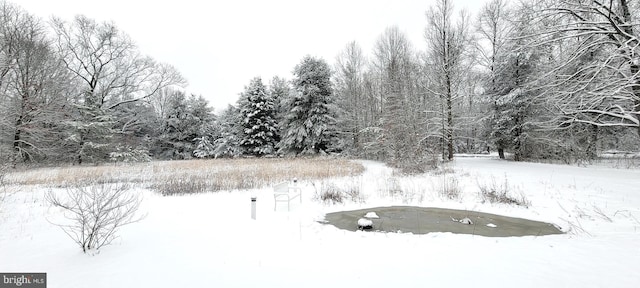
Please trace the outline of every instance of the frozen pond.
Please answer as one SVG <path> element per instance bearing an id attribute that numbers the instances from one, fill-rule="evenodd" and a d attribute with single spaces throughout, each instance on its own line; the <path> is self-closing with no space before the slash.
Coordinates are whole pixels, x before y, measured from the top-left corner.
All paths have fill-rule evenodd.
<path id="1" fill-rule="evenodd" d="M 380 207 L 358 210 L 330 213 L 325 216 L 325 220 L 330 224 L 342 229 L 354 231 L 359 229 L 358 224 L 360 219 L 367 219 L 373 222 L 373 226 L 370 230 L 374 231 L 425 234 L 433 232 L 446 232 L 494 237 L 529 236 L 538 236 L 558 234 L 563 234 L 555 225 L 548 223 L 473 211 L 407 206 L 394 206 L 392 207 Z"/>

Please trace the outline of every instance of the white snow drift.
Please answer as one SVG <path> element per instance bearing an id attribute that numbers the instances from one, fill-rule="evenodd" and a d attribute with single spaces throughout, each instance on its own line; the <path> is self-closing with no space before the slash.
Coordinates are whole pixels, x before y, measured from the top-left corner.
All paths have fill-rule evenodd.
<path id="1" fill-rule="evenodd" d="M 291 213 L 282 208 L 275 212 L 272 191 L 269 187 L 252 191 L 234 191 L 183 196 L 163 197 L 143 189 L 136 190 L 144 196 L 140 212 L 148 215 L 143 221 L 124 227 L 113 244 L 89 255 L 85 254 L 57 227 L 46 221 L 61 212 L 44 203 L 45 188 L 23 187 L 19 192 L 8 194 L 0 205 L 0 272 L 48 272 L 49 288 L 122 287 L 547 287 L 636 287 L 640 281 L 640 250 L 637 245 L 640 241 L 640 171 L 509 162 L 483 158 L 461 158 L 454 161 L 454 174 L 397 177 L 384 165 L 365 161 L 367 173 L 355 178 L 332 179 L 338 182 L 360 183 L 365 201 L 328 206 L 313 200 L 314 186 L 303 181 L 303 204 L 292 202 Z M 328 212 L 392 205 L 413 205 L 474 210 L 554 223 L 568 233 L 554 236 L 497 238 L 445 233 L 420 235 L 372 232 L 349 232 L 316 222 Z M 529 208 L 499 204 L 482 203 L 478 190 L 478 182 L 492 179 L 507 178 L 514 193 L 522 193 L 531 203 Z M 435 190 L 451 177 L 456 178 L 462 192 L 458 200 L 445 199 Z M 257 195 L 257 221 L 250 218 L 250 198 Z"/>

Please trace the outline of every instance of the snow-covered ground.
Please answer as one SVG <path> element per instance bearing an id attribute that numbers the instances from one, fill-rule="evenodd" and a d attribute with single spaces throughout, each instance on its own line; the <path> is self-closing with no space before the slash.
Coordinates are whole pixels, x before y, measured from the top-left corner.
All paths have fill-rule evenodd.
<path id="1" fill-rule="evenodd" d="M 640 170 L 629 170 L 510 162 L 485 157 L 481 158 L 457 158 L 451 168 L 455 173 L 400 177 L 380 163 L 363 161 L 367 169 L 364 176 L 326 180 L 322 183 L 303 183 L 303 204 L 294 199 L 290 213 L 283 205 L 274 211 L 273 191 L 268 188 L 250 191 L 233 191 L 186 196 L 164 197 L 143 189 L 137 189 L 145 196 L 141 210 L 148 215 L 140 222 L 123 227 L 117 240 L 97 253 L 85 254 L 58 228 L 47 221 L 60 212 L 44 203 L 45 188 L 23 187 L 17 192 L 8 195 L 0 205 L 0 272 L 47 272 L 49 288 L 95 287 L 640 287 Z M 316 222 L 327 212 L 391 205 L 414 205 L 475 210 L 554 223 L 569 233 L 555 236 L 498 238 L 442 233 L 420 235 L 368 232 L 350 232 Z M 320 186 L 330 182 L 359 188 L 364 200 L 332 206 L 313 199 Z M 506 179 L 511 194 L 524 196 L 530 203 L 530 208 L 501 204 L 482 203 L 478 186 L 493 183 L 504 185 Z M 451 201 L 437 191 L 453 185 L 462 191 L 459 198 Z M 251 220 L 250 196 L 257 196 L 257 220 Z"/>

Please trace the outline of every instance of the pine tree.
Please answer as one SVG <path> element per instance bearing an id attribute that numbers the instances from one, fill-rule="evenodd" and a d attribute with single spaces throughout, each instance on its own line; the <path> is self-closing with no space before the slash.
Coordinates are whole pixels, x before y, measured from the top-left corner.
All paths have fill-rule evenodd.
<path id="1" fill-rule="evenodd" d="M 213 142 L 214 150 L 214 157 L 235 157 L 240 155 L 241 151 L 239 143 L 239 138 L 242 132 L 242 127 L 240 124 L 240 114 L 237 108 L 231 105 L 230 105 L 218 116 L 217 125 L 220 130 L 220 136 Z"/>
<path id="2" fill-rule="evenodd" d="M 491 135 L 497 146 L 512 151 L 514 155 L 514 160 L 519 161 L 528 157 L 530 153 L 529 144 L 530 132 L 533 128 L 531 120 L 535 113 L 534 92 L 529 85 L 535 74 L 541 53 L 530 48 L 519 39 L 507 44 L 510 51 L 500 58 L 495 72 L 491 80 L 493 84 L 489 88 L 491 94 L 495 97 L 493 109 L 493 128 Z M 524 27 L 515 27 L 517 35 L 523 33 Z"/>
<path id="3" fill-rule="evenodd" d="M 113 162 L 145 162 L 151 160 L 150 152 L 154 134 L 158 124 L 157 118 L 153 107 L 146 101 L 137 101 L 124 104 L 114 108 L 113 114 L 117 122 L 113 127 L 123 127 L 114 135 L 113 142 L 114 144 L 109 153 L 109 160 Z"/>
<path id="4" fill-rule="evenodd" d="M 511 27 L 509 19 L 513 17 L 514 12 L 508 5 L 507 1 L 503 0 L 492 0 L 483 6 L 480 12 L 477 24 L 477 30 L 479 34 L 478 45 L 480 52 L 480 64 L 487 69 L 486 73 L 484 95 L 484 102 L 491 103 L 487 113 L 491 116 L 483 118 L 484 126 L 482 134 L 484 139 L 489 139 L 493 138 L 495 146 L 500 158 L 504 159 L 505 138 L 500 134 L 492 135 L 495 123 L 497 112 L 496 108 L 497 99 L 502 92 L 499 84 L 503 75 L 498 76 L 499 69 L 508 49 L 507 44 Z"/>
<path id="5" fill-rule="evenodd" d="M 240 136 L 240 146 L 246 154 L 257 156 L 272 155 L 275 151 L 277 129 L 277 125 L 275 119 L 275 112 L 273 100 L 267 95 L 265 87 L 260 77 L 256 77 L 250 81 L 249 86 L 246 86 L 244 91 L 241 95 L 239 102 L 240 115 L 241 119 L 242 133 Z"/>
<path id="6" fill-rule="evenodd" d="M 298 154 L 310 154 L 331 152 L 334 147 L 336 136 L 334 97 L 330 80 L 331 72 L 329 65 L 323 60 L 309 56 L 305 56 L 301 63 L 295 67 L 293 83 L 294 89 L 287 102 L 288 112 L 283 121 L 283 135 L 278 147 L 282 152 Z"/>
<path id="7" fill-rule="evenodd" d="M 204 135 L 204 136 L 196 138 L 196 147 L 193 153 L 194 156 L 198 158 L 207 158 L 215 155 L 215 147 L 213 142 L 211 136 L 207 135 Z"/>
<path id="8" fill-rule="evenodd" d="M 206 100 L 201 96 L 192 95 L 187 99 L 183 92 L 175 92 L 169 100 L 167 110 L 165 115 L 159 132 L 159 136 L 156 155 L 163 158 L 176 159 L 187 159 L 192 157 L 194 151 L 197 147 L 197 143 L 203 136 L 207 135 L 207 128 L 213 121 L 213 116 Z"/>
<path id="9" fill-rule="evenodd" d="M 197 131 L 195 131 L 196 136 L 192 141 L 196 147 L 193 151 L 193 156 L 200 158 L 206 158 L 213 157 L 215 148 L 213 142 L 218 134 L 219 136 L 219 128 L 216 124 L 216 118 L 207 100 L 201 96 L 198 97 L 192 96 L 189 100 L 190 111 L 194 118 Z"/>
<path id="10" fill-rule="evenodd" d="M 102 109 L 96 107 L 80 105 L 76 105 L 78 117 L 65 123 L 69 134 L 65 140 L 65 144 L 76 147 L 76 162 L 81 165 L 83 161 L 96 162 L 100 162 L 106 160 L 110 149 L 112 139 L 115 131 L 112 127 L 115 122 L 114 117 Z"/>
<path id="11" fill-rule="evenodd" d="M 275 113 L 275 119 L 277 126 L 276 143 L 280 141 L 282 133 L 283 127 L 282 128 L 284 116 L 286 115 L 286 101 L 289 95 L 291 90 L 289 86 L 289 82 L 285 79 L 277 76 L 275 76 L 271 81 L 269 86 L 268 93 L 272 100 L 273 100 Z"/>

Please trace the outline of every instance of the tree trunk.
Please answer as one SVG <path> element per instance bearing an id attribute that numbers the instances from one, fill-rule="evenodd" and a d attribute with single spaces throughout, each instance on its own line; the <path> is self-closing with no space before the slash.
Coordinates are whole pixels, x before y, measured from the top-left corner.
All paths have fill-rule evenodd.
<path id="1" fill-rule="evenodd" d="M 83 148 L 85 144 L 84 140 L 84 136 L 82 132 L 80 134 L 80 139 L 78 152 L 77 159 L 78 164 L 81 165 L 83 161 L 82 154 L 83 152 Z"/>
<path id="2" fill-rule="evenodd" d="M 21 158 L 22 153 L 20 145 L 21 137 L 22 116 L 20 116 L 16 121 L 15 125 L 16 125 L 14 136 L 13 146 L 15 154 L 11 157 L 12 161 L 12 166 L 15 168 L 20 157 Z"/>
<path id="3" fill-rule="evenodd" d="M 22 116 L 19 116 L 15 123 L 14 141 L 13 144 L 15 150 L 18 151 L 19 149 L 19 145 L 21 138 L 22 127 L 21 129 L 22 124 Z"/>
<path id="4" fill-rule="evenodd" d="M 447 141 L 448 159 L 449 161 L 453 160 L 453 156 L 454 150 L 453 146 L 454 142 L 453 135 L 453 127 L 452 106 L 452 102 L 451 81 L 449 76 L 447 75 L 447 103 L 447 126 L 446 135 Z"/>
<path id="5" fill-rule="evenodd" d="M 632 91 L 635 97 L 633 110 L 638 123 L 637 130 L 638 135 L 640 136 L 640 85 L 640 79 L 635 78 L 635 84 L 637 85 L 632 86 Z M 624 21 L 626 23 L 634 23 L 631 11 L 630 12 L 629 4 L 627 0 L 619 0 L 619 3 L 622 9 Z M 635 57 L 631 59 L 631 63 L 630 67 L 631 75 L 637 75 L 640 70 L 640 65 L 637 63 L 640 62 L 640 56 L 635 55 Z M 633 35 L 637 37 L 635 29 L 634 30 L 635 25 L 625 25 L 623 28 L 627 35 Z M 637 44 L 637 38 L 635 38 L 636 42 Z"/>
<path id="6" fill-rule="evenodd" d="M 442 135 L 443 133 L 441 140 L 442 159 L 444 161 L 447 159 L 446 154 L 446 136 L 445 138 L 446 132 L 446 124 L 443 117 L 442 122 Z M 443 113 L 444 115 L 444 110 Z"/>
<path id="7" fill-rule="evenodd" d="M 637 84 L 632 86 L 632 91 L 635 97 L 634 104 L 634 110 L 637 121 L 639 123 L 637 127 L 637 132 L 640 137 L 640 79 L 638 79 L 634 82 Z M 640 66 L 636 64 L 632 64 L 630 67 L 631 73 L 633 75 L 638 75 L 638 72 L 640 72 Z"/>
<path id="8" fill-rule="evenodd" d="M 504 149 L 501 147 L 497 148 L 497 149 L 499 156 L 500 159 L 505 159 Z"/>
<path id="9" fill-rule="evenodd" d="M 514 157 L 514 161 L 518 162 L 522 160 L 522 148 L 523 150 L 522 144 L 523 146 L 522 139 L 522 128 L 520 118 L 518 115 L 516 118 L 515 116 L 515 124 L 514 135 L 515 143 L 513 149 Z"/>
<path id="10" fill-rule="evenodd" d="M 638 123 L 640 123 L 640 98 L 640 94 L 636 94 L 638 98 L 635 101 L 635 106 L 636 118 L 638 119 Z M 640 137 L 640 124 L 639 124 L 637 128 L 637 132 Z"/>

